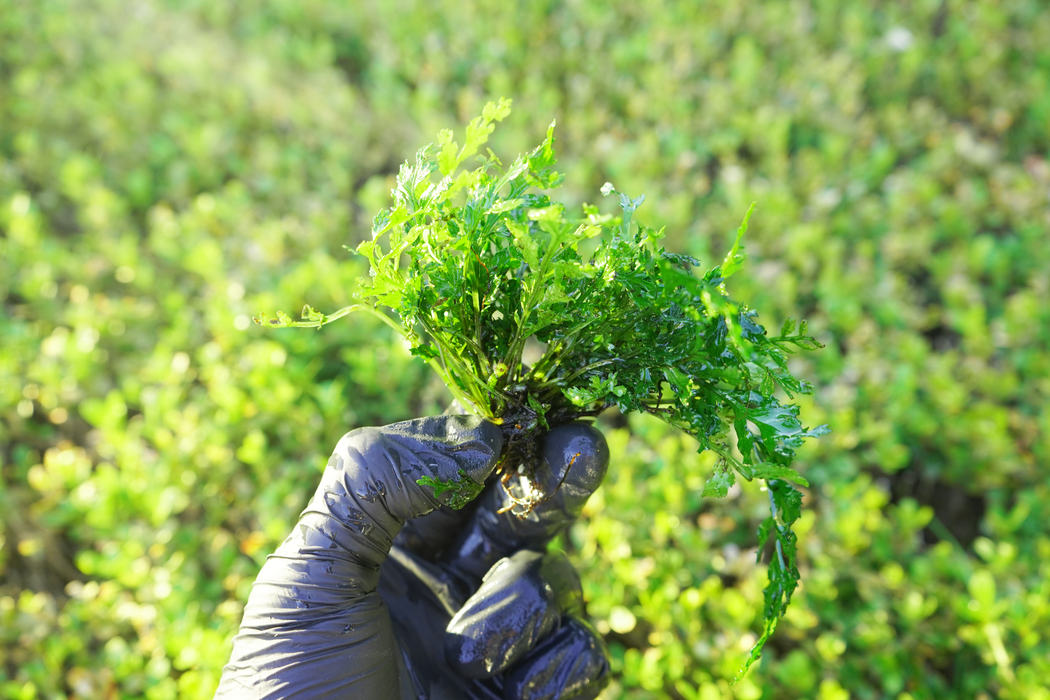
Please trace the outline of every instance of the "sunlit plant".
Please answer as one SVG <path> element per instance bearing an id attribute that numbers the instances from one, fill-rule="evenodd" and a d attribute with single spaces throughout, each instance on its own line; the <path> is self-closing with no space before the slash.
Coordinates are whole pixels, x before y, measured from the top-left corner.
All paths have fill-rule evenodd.
<path id="1" fill-rule="evenodd" d="M 766 480 L 771 513 L 758 529 L 759 551 L 773 541 L 764 606 L 764 629 L 744 668 L 754 661 L 784 612 L 799 581 L 793 524 L 800 515 L 801 495 L 790 483 L 809 485 L 790 465 L 804 438 L 822 435 L 826 428 L 804 429 L 797 406 L 780 401 L 812 390 L 789 371 L 786 356 L 796 350 L 820 348 L 803 323 L 788 319 L 773 337 L 756 321 L 756 312 L 728 297 L 726 282 L 742 265 L 749 210 L 723 263 L 701 273 L 696 258 L 668 252 L 659 244 L 664 234 L 632 220 L 644 197 L 631 198 L 606 183 L 601 192 L 617 198 L 621 214 L 613 217 L 586 203 L 575 217 L 548 195 L 564 180 L 555 167 L 553 123 L 540 146 L 505 167 L 491 151 L 476 158 L 478 168 L 462 170 L 510 110 L 509 100 L 491 103 L 468 125 L 462 147 L 447 129 L 402 166 L 392 193 L 394 203 L 374 218 L 371 239 L 356 247 L 371 268 L 354 293 L 358 303 L 327 315 L 307 306 L 298 322 L 281 312 L 255 321 L 271 327 L 320 327 L 358 310 L 374 314 L 407 340 L 413 354 L 430 363 L 462 406 L 499 424 L 506 438 L 498 470 L 514 513 L 524 515 L 549 496 L 535 481 L 533 470 L 549 427 L 597 415 L 609 408 L 652 414 L 692 436 L 719 459 L 702 495 L 724 497 L 737 478 Z M 454 507 L 466 503 L 482 488 L 462 472 L 456 481 L 425 481 L 439 493 L 452 490 Z M 543 350 L 531 365 L 522 360 L 527 343 L 537 343 Z"/>

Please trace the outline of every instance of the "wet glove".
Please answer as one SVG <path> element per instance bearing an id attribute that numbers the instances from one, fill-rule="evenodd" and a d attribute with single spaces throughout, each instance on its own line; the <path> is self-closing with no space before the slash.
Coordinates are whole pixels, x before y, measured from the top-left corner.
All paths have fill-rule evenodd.
<path id="1" fill-rule="evenodd" d="M 551 429 L 534 478 L 547 498 L 522 519 L 508 511 L 507 491 L 490 475 L 500 454 L 502 438 L 497 426 L 476 417 L 441 416 L 352 431 L 339 441 L 316 492 L 292 533 L 264 565 L 252 589 L 229 664 L 225 667 L 216 698 L 360 698 L 364 700 L 591 699 L 609 682 L 608 654 L 600 637 L 583 619 L 581 582 L 563 554 L 545 552 L 547 543 L 571 524 L 608 469 L 608 447 L 599 432 L 584 423 Z M 425 476 L 439 483 L 469 481 L 486 486 L 477 499 L 456 511 L 445 504 L 463 494 L 416 483 Z"/>

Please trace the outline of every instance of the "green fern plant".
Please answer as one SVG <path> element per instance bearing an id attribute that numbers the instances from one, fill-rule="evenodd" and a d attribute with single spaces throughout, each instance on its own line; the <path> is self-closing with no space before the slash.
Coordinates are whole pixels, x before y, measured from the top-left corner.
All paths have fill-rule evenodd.
<path id="1" fill-rule="evenodd" d="M 402 166 L 392 193 L 394 203 L 374 218 L 371 237 L 356 249 L 371 265 L 355 294 L 358 303 L 327 315 L 307 306 L 298 322 L 281 312 L 255 321 L 271 327 L 320 327 L 356 311 L 374 314 L 408 341 L 412 353 L 430 364 L 463 406 L 501 425 L 506 441 L 499 469 L 515 513 L 524 514 L 551 495 L 536 487 L 531 470 L 549 426 L 594 416 L 616 405 L 622 413 L 647 412 L 686 432 L 719 459 L 702 495 L 724 497 L 737 478 L 767 480 L 771 513 L 759 529 L 759 550 L 774 542 L 764 609 L 764 630 L 746 662 L 750 666 L 782 616 L 799 581 L 793 524 L 800 515 L 801 495 L 790 483 L 809 485 L 790 465 L 803 439 L 823 434 L 827 428 L 805 429 L 797 407 L 776 398 L 811 392 L 811 386 L 791 375 L 786 357 L 797 350 L 821 347 L 802 324 L 788 318 L 778 335 L 770 336 L 757 321 L 756 312 L 728 297 L 725 283 L 745 262 L 743 239 L 753 208 L 749 209 L 722 264 L 700 273 L 697 259 L 665 251 L 660 242 L 664 234 L 633 221 L 644 196 L 632 198 L 605 184 L 601 194 L 617 198 L 621 213 L 613 217 L 588 204 L 575 216 L 548 195 L 564 178 L 555 168 L 553 123 L 539 147 L 504 166 L 490 150 L 472 171 L 461 168 L 486 142 L 495 125 L 510 113 L 510 100 L 491 103 L 468 126 L 462 147 L 447 130 Z M 449 483 L 428 483 L 438 492 L 453 490 L 457 506 L 467 502 L 481 487 L 463 478 Z M 531 366 L 521 359 L 530 339 L 545 349 Z M 582 242 L 599 239 L 591 255 L 581 254 Z"/>

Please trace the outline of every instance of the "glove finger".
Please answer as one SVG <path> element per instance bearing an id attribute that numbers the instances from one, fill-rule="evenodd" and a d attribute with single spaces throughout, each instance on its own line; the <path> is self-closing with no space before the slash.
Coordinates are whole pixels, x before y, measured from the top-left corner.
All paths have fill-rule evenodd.
<path id="1" fill-rule="evenodd" d="M 477 510 L 478 503 L 483 497 L 478 498 L 459 509 L 453 509 L 447 506 L 442 506 L 429 513 L 407 521 L 394 540 L 394 547 L 403 549 L 428 562 L 436 562 L 453 543 L 459 534 L 467 525 Z M 499 485 L 493 482 L 498 478 L 489 477 L 485 490 Z"/>
<path id="2" fill-rule="evenodd" d="M 339 611 L 311 609 L 283 594 L 272 584 L 253 587 L 238 635 L 234 639 L 230 662 L 224 667 L 215 700 L 234 700 L 241 698 L 300 700 L 335 697 L 365 697 L 380 700 L 394 700 L 403 696 L 400 690 L 405 673 L 386 607 L 376 594 L 361 596 Z"/>
<path id="3" fill-rule="evenodd" d="M 450 492 L 439 493 L 432 486 L 416 483 L 425 476 L 437 482 L 473 481 L 481 485 L 494 467 L 500 451 L 501 437 L 498 427 L 477 417 L 440 416 L 351 431 L 339 441 L 315 493 L 290 536 L 269 559 L 263 573 L 276 585 L 297 584 L 295 601 L 316 609 L 345 605 L 349 599 L 376 590 L 380 565 L 387 556 L 393 539 L 406 520 L 435 509 L 454 495 Z"/>
<path id="4" fill-rule="evenodd" d="M 474 514 L 480 499 L 476 499 L 463 507 L 458 509 L 442 506 L 429 513 L 407 521 L 394 540 L 394 547 L 410 552 L 426 562 L 436 562 L 452 543 Z M 458 400 L 454 400 L 445 411 L 444 415 L 453 415 L 466 413 Z M 485 488 L 490 488 L 498 477 L 490 476 Z"/>
<path id="5" fill-rule="evenodd" d="M 524 550 L 498 562 L 486 575 L 478 590 L 467 600 L 447 625 L 444 640 L 445 657 L 450 667 L 462 676 L 475 679 L 489 678 L 506 670 L 525 657 L 540 641 L 557 628 L 563 615 L 582 613 L 582 591 L 578 575 L 563 553 L 542 554 L 532 551 Z"/>
<path id="6" fill-rule="evenodd" d="M 541 642 L 514 668 L 504 677 L 504 696 L 506 700 L 594 700 L 608 684 L 610 679 L 610 660 L 604 641 L 590 625 L 578 618 L 566 617 L 559 629 Z"/>
<path id="7" fill-rule="evenodd" d="M 479 499 L 476 512 L 442 558 L 444 565 L 457 576 L 475 586 L 495 562 L 521 549 L 543 550 L 552 538 L 563 532 L 578 516 L 587 500 L 600 484 L 608 468 L 609 448 L 602 434 L 592 426 L 584 423 L 575 423 L 556 427 L 549 432 L 543 451 L 543 460 L 535 468 L 535 478 L 542 492 L 549 497 L 535 506 L 531 512 L 522 517 L 506 509 L 511 505 L 511 500 L 503 486 L 498 483 L 486 490 Z"/>

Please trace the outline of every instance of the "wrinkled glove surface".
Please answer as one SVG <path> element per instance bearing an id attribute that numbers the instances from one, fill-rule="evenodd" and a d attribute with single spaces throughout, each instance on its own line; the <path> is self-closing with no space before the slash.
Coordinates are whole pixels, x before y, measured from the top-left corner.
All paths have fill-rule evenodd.
<path id="1" fill-rule="evenodd" d="M 462 700 L 475 698 L 521 700 L 594 699 L 609 680 L 608 654 L 600 637 L 583 619 L 581 581 L 563 554 L 545 554 L 546 544 L 569 526 L 604 476 L 609 458 L 606 442 L 594 427 L 576 423 L 551 430 L 535 477 L 549 497 L 523 519 L 503 510 L 509 503 L 504 489 L 490 475 L 500 454 L 502 438 L 498 427 L 477 417 L 447 415 L 355 430 L 341 438 L 298 525 L 263 567 L 253 587 L 229 663 L 224 670 L 216 698 L 329 698 Z M 424 475 L 442 481 L 461 479 L 461 471 L 486 488 L 477 499 L 459 511 L 445 506 L 451 495 L 417 483 Z"/>

